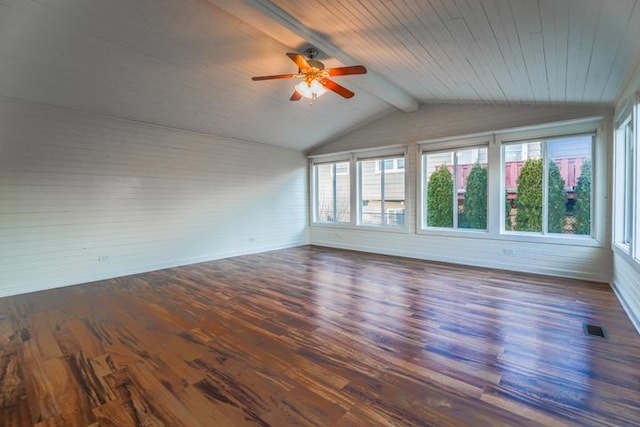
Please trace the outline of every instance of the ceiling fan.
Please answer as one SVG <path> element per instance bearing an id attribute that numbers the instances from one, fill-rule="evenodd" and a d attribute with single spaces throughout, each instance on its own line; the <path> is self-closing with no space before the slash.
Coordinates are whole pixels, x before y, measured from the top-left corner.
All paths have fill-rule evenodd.
<path id="1" fill-rule="evenodd" d="M 298 73 L 252 77 L 252 81 L 293 78 L 301 78 L 304 80 L 296 85 L 293 93 L 290 98 L 291 101 L 298 101 L 303 97 L 311 99 L 311 103 L 320 96 L 326 93 L 327 89 L 332 91 L 345 98 L 351 98 L 355 93 L 328 78 L 346 75 L 361 74 L 367 73 L 366 68 L 361 65 L 331 68 L 326 68 L 322 62 L 314 59 L 317 54 L 317 50 L 313 48 L 309 48 L 304 51 L 307 59 L 303 55 L 296 53 L 287 53 L 287 55 L 298 67 Z"/>

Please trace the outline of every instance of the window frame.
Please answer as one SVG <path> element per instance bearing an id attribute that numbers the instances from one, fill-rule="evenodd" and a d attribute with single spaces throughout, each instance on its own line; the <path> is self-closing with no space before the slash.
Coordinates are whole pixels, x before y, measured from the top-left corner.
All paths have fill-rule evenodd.
<path id="1" fill-rule="evenodd" d="M 540 242 L 554 244 L 565 244 L 575 246 L 581 246 L 604 247 L 606 207 L 601 206 L 606 196 L 606 174 L 603 172 L 606 168 L 607 141 L 602 138 L 607 138 L 605 128 L 606 122 L 603 117 L 591 117 L 567 123 L 559 123 L 540 126 L 534 126 L 519 131 L 503 132 L 496 134 L 496 143 L 499 159 L 498 163 L 500 184 L 499 191 L 500 202 L 499 207 L 499 236 L 505 240 L 514 240 L 528 242 Z M 527 232 L 505 230 L 505 207 L 504 195 L 506 190 L 503 164 L 504 160 L 504 152 L 502 148 L 504 144 L 532 141 L 544 141 L 542 149 L 544 159 L 546 159 L 546 141 L 566 137 L 593 134 L 591 145 L 592 180 L 591 185 L 591 235 L 585 235 Z M 547 210 L 543 205 L 543 221 L 547 221 Z M 545 173 L 544 177 L 545 181 L 549 174 Z M 545 164 L 545 171 L 549 167 Z"/>
<path id="2" fill-rule="evenodd" d="M 393 162 L 391 168 L 384 167 L 385 173 L 391 173 L 402 172 L 406 173 L 406 159 L 402 159 L 404 160 L 402 167 L 399 166 L 399 162 L 400 158 L 396 157 L 388 158 L 390 157 L 384 157 L 386 158 L 381 158 L 379 162 L 376 162 L 374 167 L 375 169 L 375 173 L 378 174 L 381 172 L 380 163 L 386 160 L 392 160 Z"/>
<path id="3" fill-rule="evenodd" d="M 312 225 L 333 226 L 341 226 L 350 225 L 352 216 L 351 214 L 352 202 L 351 200 L 352 186 L 351 180 L 349 180 L 349 200 L 350 214 L 349 221 L 323 221 L 319 220 L 319 193 L 318 166 L 327 165 L 333 165 L 333 180 L 334 192 L 336 188 L 336 180 L 339 175 L 343 176 L 348 174 L 342 173 L 337 173 L 337 163 L 348 163 L 348 173 L 350 176 L 352 167 L 349 157 L 327 160 L 311 161 L 311 184 L 312 188 L 311 195 L 311 213 L 310 217 Z M 336 194 L 334 194 L 334 212 L 336 209 Z"/>
<path id="4" fill-rule="evenodd" d="M 608 154 L 611 148 L 611 140 L 613 133 L 611 120 L 603 116 L 592 116 L 579 119 L 485 132 L 419 141 L 406 145 L 391 145 L 373 148 L 313 155 L 309 156 L 310 226 L 314 227 L 395 233 L 483 239 L 489 241 L 536 243 L 602 248 L 611 244 L 608 238 L 611 230 L 607 229 L 610 210 L 609 196 L 611 183 L 607 170 L 610 166 Z M 594 133 L 595 137 L 592 141 L 592 165 L 591 236 L 566 234 L 540 234 L 502 231 L 505 219 L 504 202 L 504 180 L 502 164 L 502 142 L 549 139 L 570 135 Z M 488 145 L 487 162 L 487 230 L 435 228 L 423 228 L 425 193 L 422 162 L 422 152 L 455 151 Z M 361 182 L 357 165 L 358 161 L 386 157 L 405 157 L 404 180 L 404 207 L 405 211 L 404 226 L 389 226 L 360 224 Z M 350 204 L 351 217 L 349 223 L 324 223 L 314 222 L 316 193 L 312 170 L 314 164 L 349 160 Z"/>
<path id="5" fill-rule="evenodd" d="M 410 219 L 409 210 L 412 206 L 411 197 L 413 190 L 409 176 L 409 169 L 407 165 L 409 161 L 409 153 L 406 145 L 394 145 L 346 152 L 323 154 L 309 156 L 309 187 L 309 223 L 310 227 L 357 230 L 373 230 L 381 232 L 407 234 L 409 230 L 409 223 Z M 358 167 L 358 160 L 372 160 L 378 158 L 398 158 L 403 157 L 405 168 L 398 171 L 404 173 L 404 225 L 400 226 L 392 225 L 383 226 L 379 225 L 359 224 L 359 214 L 360 187 Z M 350 204 L 350 222 L 317 222 L 318 187 L 315 165 L 341 162 L 349 162 Z"/>
<path id="6" fill-rule="evenodd" d="M 635 133 L 633 127 L 633 112 L 629 112 L 615 128 L 614 133 L 614 149 L 613 196 L 613 246 L 628 254 L 633 254 L 634 245 L 634 206 L 635 202 L 634 173 L 637 163 L 634 158 Z"/>
<path id="7" fill-rule="evenodd" d="M 419 209 L 417 213 L 417 218 L 418 232 L 449 232 L 478 233 L 487 234 L 489 227 L 489 200 L 490 178 L 488 173 L 490 165 L 489 155 L 490 143 L 490 138 L 483 137 L 478 139 L 459 139 L 443 143 L 429 143 L 419 145 L 418 157 L 419 167 L 419 182 L 418 186 L 420 199 L 418 203 Z M 463 228 L 459 227 L 458 216 L 455 212 L 458 210 L 457 201 L 457 172 L 458 160 L 456 155 L 458 152 L 473 149 L 487 149 L 487 155 L 487 228 L 483 229 Z M 426 177 L 427 173 L 426 158 L 429 154 L 440 154 L 443 153 L 453 153 L 454 183 L 454 195 L 452 201 L 454 215 L 453 216 L 453 227 L 436 227 L 427 225 L 427 218 L 428 212 L 427 199 L 428 185 Z"/>
<path id="8" fill-rule="evenodd" d="M 355 198 L 356 217 L 354 226 L 359 229 L 394 230 L 399 230 L 405 232 L 408 230 L 408 200 L 407 196 L 410 190 L 408 186 L 407 159 L 407 153 L 405 149 L 402 152 L 394 151 L 378 153 L 361 153 L 354 156 L 353 161 L 355 164 L 356 185 Z M 381 198 L 381 224 L 367 224 L 362 222 L 363 209 L 362 186 L 363 182 L 362 173 L 362 162 L 374 161 L 374 175 L 380 176 Z M 404 192 L 403 196 L 404 216 L 404 223 L 401 225 L 385 224 L 383 221 L 387 214 L 384 207 L 384 193 L 385 175 L 388 173 L 396 174 L 403 173 L 403 182 Z M 387 172 L 382 162 L 392 158 L 394 167 Z M 397 168 L 397 160 L 403 157 L 405 166 L 402 170 Z M 379 165 L 383 165 L 382 169 Z"/>
<path id="9" fill-rule="evenodd" d="M 501 185 L 501 192 L 504 194 L 507 190 L 505 183 L 506 168 L 504 166 L 507 161 L 506 157 L 506 147 L 518 144 L 529 144 L 533 142 L 540 143 L 540 158 L 543 163 L 543 184 L 542 195 L 543 199 L 541 224 L 542 230 L 538 232 L 519 231 L 505 230 L 506 217 L 502 222 L 501 231 L 506 234 L 514 234 L 521 233 L 527 235 L 560 236 L 570 236 L 578 238 L 589 238 L 593 236 L 593 226 L 589 235 L 584 235 L 565 233 L 554 233 L 549 231 L 549 162 L 550 162 L 548 145 L 555 140 L 572 137 L 585 136 L 591 136 L 590 148 L 591 156 L 590 161 L 593 162 L 595 147 L 596 132 L 587 132 L 585 133 L 575 133 L 567 135 L 555 135 L 550 137 L 536 138 L 524 140 L 508 141 L 501 142 L 501 164 L 500 162 L 502 180 Z M 501 208 L 506 212 L 506 201 L 502 200 Z M 590 204 L 590 216 L 593 217 L 593 203 Z M 594 191 L 591 186 L 591 199 L 593 199 Z M 524 148 L 523 152 L 528 151 Z"/>
<path id="10" fill-rule="evenodd" d="M 640 220 L 640 184 L 637 183 L 640 178 L 640 132 L 637 131 L 640 124 L 640 92 L 637 92 L 633 108 L 632 137 L 631 139 L 633 170 L 631 174 L 632 189 L 631 212 L 631 253 L 636 266 L 640 266 L 640 235 L 640 226 L 638 226 L 638 220 Z"/>

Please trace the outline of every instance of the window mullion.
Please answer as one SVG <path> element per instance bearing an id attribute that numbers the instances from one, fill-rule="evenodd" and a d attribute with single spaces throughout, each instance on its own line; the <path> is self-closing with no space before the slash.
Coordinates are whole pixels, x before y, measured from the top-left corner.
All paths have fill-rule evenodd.
<path id="1" fill-rule="evenodd" d="M 350 202 L 350 225 L 357 225 L 359 219 L 360 212 L 360 208 L 358 207 L 359 193 L 358 186 L 359 188 L 359 169 L 358 164 L 354 156 L 352 155 L 349 160 L 349 171 L 350 193 L 349 204 Z"/>
<path id="2" fill-rule="evenodd" d="M 385 207 L 385 167 L 384 160 L 380 160 L 380 167 L 381 173 L 380 171 L 381 179 L 381 222 L 380 220 L 381 225 L 387 225 L 387 222 L 384 214 L 385 210 L 384 205 Z"/>
<path id="3" fill-rule="evenodd" d="M 547 154 L 547 141 L 541 141 L 541 154 L 543 164 L 542 191 L 542 234 L 548 234 L 548 227 L 549 205 L 549 168 L 549 162 Z"/>
<path id="4" fill-rule="evenodd" d="M 333 187 L 332 192 L 333 190 L 333 210 L 332 214 L 333 222 L 338 222 L 337 219 L 337 171 L 336 164 L 335 162 L 332 166 L 333 183 Z"/>
<path id="5" fill-rule="evenodd" d="M 452 211 L 453 217 L 452 225 L 454 230 L 458 228 L 458 189 L 459 185 L 458 180 L 458 160 L 457 151 L 452 151 L 453 161 L 453 192 L 452 190 L 453 195 L 452 199 L 453 207 Z"/>
<path id="6" fill-rule="evenodd" d="M 421 158 L 421 200 L 419 205 L 421 208 L 421 219 L 422 223 L 419 227 L 423 229 L 427 226 L 428 211 L 429 207 L 427 203 L 427 160 L 425 154 L 421 152 L 420 154 Z"/>
<path id="7" fill-rule="evenodd" d="M 312 206 L 313 211 L 312 216 L 313 214 L 313 221 L 318 221 L 320 217 L 319 214 L 319 186 L 318 169 L 317 165 L 313 167 L 313 178 L 314 195 L 315 193 L 314 200 L 314 206 Z"/>
<path id="8" fill-rule="evenodd" d="M 638 179 L 640 179 L 640 149 L 640 132 L 638 132 L 640 116 L 640 94 L 636 94 L 636 103 L 633 108 L 633 119 L 629 131 L 630 135 L 629 140 L 630 149 L 629 150 L 629 156 L 631 159 L 630 173 L 631 177 L 630 187 L 631 196 L 629 202 L 630 206 L 629 219 L 629 231 L 630 235 L 629 244 L 629 252 L 636 260 L 640 259 L 640 254 L 637 249 L 640 244 L 640 231 L 638 228 L 638 221 L 640 218 L 640 212 L 638 212 L 638 200 L 640 200 L 640 188 L 638 185 Z"/>

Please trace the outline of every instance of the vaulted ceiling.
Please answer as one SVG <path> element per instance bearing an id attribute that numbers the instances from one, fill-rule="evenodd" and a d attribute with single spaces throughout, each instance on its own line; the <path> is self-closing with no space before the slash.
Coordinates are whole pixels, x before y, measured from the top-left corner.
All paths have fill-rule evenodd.
<path id="1" fill-rule="evenodd" d="M 82 111 L 193 131 L 306 150 L 397 110 L 412 112 L 422 103 L 540 104 L 613 103 L 640 61 L 640 0 L 305 0 L 0 0 L 0 97 L 55 105 Z M 320 50 L 319 58 L 328 66 L 363 64 L 370 70 L 367 75 L 339 77 L 335 80 L 357 93 L 348 101 L 330 92 L 313 103 L 289 101 L 295 80 L 250 81 L 253 75 L 295 73 L 297 68 L 284 54 L 313 45 Z"/>

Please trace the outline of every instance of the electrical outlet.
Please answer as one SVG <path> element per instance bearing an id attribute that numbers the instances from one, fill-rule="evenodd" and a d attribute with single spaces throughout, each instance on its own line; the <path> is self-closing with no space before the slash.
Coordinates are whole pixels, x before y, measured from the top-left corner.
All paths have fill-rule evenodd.
<path id="1" fill-rule="evenodd" d="M 515 251 L 514 248 L 503 248 L 503 254 L 508 255 L 515 255 Z"/>
<path id="2" fill-rule="evenodd" d="M 107 255 L 100 255 L 102 256 L 98 256 L 98 261 L 100 262 L 104 262 L 109 260 L 109 256 Z"/>

